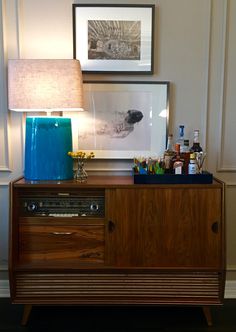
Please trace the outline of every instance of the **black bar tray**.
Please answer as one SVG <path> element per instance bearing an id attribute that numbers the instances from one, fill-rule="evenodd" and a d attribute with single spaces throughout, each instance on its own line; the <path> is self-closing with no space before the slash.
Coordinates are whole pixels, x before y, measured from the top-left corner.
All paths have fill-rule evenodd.
<path id="1" fill-rule="evenodd" d="M 151 175 L 141 174 L 135 174 L 133 175 L 134 179 L 134 184 L 211 184 L 213 181 L 213 176 L 210 172 L 205 171 L 201 174 L 190 175 L 178 174 L 155 174 Z"/>

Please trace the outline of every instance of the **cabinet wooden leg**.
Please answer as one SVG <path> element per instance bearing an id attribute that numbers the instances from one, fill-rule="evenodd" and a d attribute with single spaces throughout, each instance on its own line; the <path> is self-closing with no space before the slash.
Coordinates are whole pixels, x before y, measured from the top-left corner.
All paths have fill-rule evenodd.
<path id="1" fill-rule="evenodd" d="M 24 304 L 24 309 L 22 318 L 21 323 L 21 325 L 25 326 L 27 323 L 32 309 L 32 305 L 27 305 L 29 304 L 25 305 Z"/>
<path id="2" fill-rule="evenodd" d="M 212 326 L 212 318 L 210 308 L 209 306 L 204 306 L 202 307 L 204 315 L 206 319 L 207 323 L 208 326 Z"/>

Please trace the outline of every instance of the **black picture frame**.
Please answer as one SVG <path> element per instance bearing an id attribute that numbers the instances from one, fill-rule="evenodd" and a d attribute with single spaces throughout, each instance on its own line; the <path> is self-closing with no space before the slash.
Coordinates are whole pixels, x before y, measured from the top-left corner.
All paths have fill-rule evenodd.
<path id="1" fill-rule="evenodd" d="M 73 14 L 73 57 L 81 62 L 82 73 L 101 74 L 144 74 L 149 75 L 153 74 L 153 67 L 155 6 L 151 4 L 144 5 L 112 4 L 72 4 Z"/>

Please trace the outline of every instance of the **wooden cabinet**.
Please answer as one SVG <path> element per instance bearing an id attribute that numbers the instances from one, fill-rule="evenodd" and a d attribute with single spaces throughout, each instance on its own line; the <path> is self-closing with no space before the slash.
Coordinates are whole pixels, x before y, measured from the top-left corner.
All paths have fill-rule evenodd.
<path id="1" fill-rule="evenodd" d="M 32 304 L 126 304 L 156 305 L 160 304 L 201 305 L 210 323 L 208 306 L 222 303 L 223 299 L 225 278 L 224 203 L 224 188 L 223 183 L 215 179 L 213 184 L 199 185 L 134 185 L 131 177 L 90 177 L 86 184 L 79 184 L 73 181 L 58 182 L 28 182 L 23 179 L 13 182 L 11 186 L 11 212 L 9 269 L 10 275 L 11 297 L 13 302 L 25 304 L 24 324 L 27 320 Z"/>

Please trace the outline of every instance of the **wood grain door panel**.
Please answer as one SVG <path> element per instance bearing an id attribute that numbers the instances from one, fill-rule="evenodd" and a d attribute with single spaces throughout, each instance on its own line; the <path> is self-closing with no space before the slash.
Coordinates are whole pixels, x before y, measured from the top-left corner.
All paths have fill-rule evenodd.
<path id="1" fill-rule="evenodd" d="M 158 190 L 152 189 L 113 189 L 109 191 L 108 206 L 108 223 L 113 222 L 112 230 L 107 227 L 107 239 L 106 243 L 108 264 L 118 266 L 154 267 L 199 268 L 219 268 L 221 260 L 221 193 L 220 189 L 201 189 L 185 188 L 181 189 L 172 187 Z"/>
<path id="2" fill-rule="evenodd" d="M 24 224 L 20 226 L 19 238 L 20 248 L 20 256 L 19 258 L 20 262 L 31 262 L 35 264 L 43 261 L 46 265 L 48 263 L 52 264 L 60 262 L 66 264 L 66 261 L 74 262 L 75 264 L 82 263 L 104 263 L 104 226 L 93 226 L 89 225 L 75 226 L 62 226 L 60 225 L 56 226 L 34 225 Z"/>

